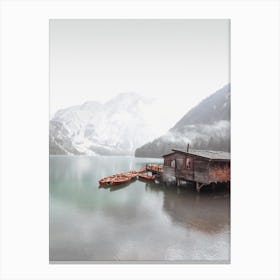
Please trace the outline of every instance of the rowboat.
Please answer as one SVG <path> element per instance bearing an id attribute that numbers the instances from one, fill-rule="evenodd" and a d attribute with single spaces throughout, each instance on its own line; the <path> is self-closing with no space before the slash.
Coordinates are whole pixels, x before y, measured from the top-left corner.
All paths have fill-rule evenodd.
<path id="1" fill-rule="evenodd" d="M 121 184 L 128 182 L 132 179 L 132 176 L 128 176 L 126 175 L 123 174 L 115 176 L 115 178 L 111 180 L 111 185 L 113 186 Z"/>
<path id="2" fill-rule="evenodd" d="M 115 177 L 115 175 L 113 175 L 111 176 L 105 177 L 99 180 L 99 184 L 102 185 L 109 185 L 111 182 Z"/>
<path id="3" fill-rule="evenodd" d="M 99 180 L 99 184 L 102 185 L 113 185 L 111 186 L 122 184 L 128 182 L 133 179 L 137 177 L 138 173 L 137 171 L 129 171 L 131 172 L 127 172 L 115 174 L 111 176 L 105 177 Z"/>
<path id="4" fill-rule="evenodd" d="M 139 173 L 138 175 L 139 179 L 143 179 L 151 181 L 154 181 L 155 180 L 155 176 L 153 175 L 148 175 L 148 173 Z"/>
<path id="5" fill-rule="evenodd" d="M 126 172 L 124 172 L 116 174 L 106 177 L 103 178 L 98 181 L 101 187 L 102 186 L 108 185 L 113 186 L 123 184 L 128 182 L 132 180 L 137 178 L 137 176 L 142 176 L 142 172 L 146 171 L 145 170 L 145 167 L 142 167 L 142 168 L 138 170 L 134 170 Z M 143 176 L 146 178 L 144 174 Z"/>

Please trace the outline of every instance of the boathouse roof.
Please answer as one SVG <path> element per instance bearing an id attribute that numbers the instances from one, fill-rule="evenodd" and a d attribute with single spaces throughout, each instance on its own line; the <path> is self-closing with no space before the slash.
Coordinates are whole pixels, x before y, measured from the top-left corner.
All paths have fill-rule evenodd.
<path id="1" fill-rule="evenodd" d="M 191 149 L 187 152 L 186 150 L 172 149 L 173 152 L 169 153 L 170 154 L 163 155 L 163 157 L 167 156 L 176 152 L 193 155 L 209 159 L 214 160 L 230 160 L 230 153 L 228 152 L 221 151 L 203 150 L 197 150 Z"/>

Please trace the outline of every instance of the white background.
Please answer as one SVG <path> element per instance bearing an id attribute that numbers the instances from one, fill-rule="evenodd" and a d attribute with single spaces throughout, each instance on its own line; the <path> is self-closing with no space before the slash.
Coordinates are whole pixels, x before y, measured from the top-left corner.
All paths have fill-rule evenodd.
<path id="1" fill-rule="evenodd" d="M 279 1 L 274 1 L 200 1 L 192 2 L 174 1 L 114 2 L 34 1 L 22 1 L 1 1 L 1 158 L 1 279 L 174 279 L 279 279 L 279 171 Z M 231 187 L 232 216 L 231 265 L 49 265 L 48 260 L 48 123 L 49 117 L 48 28 L 49 18 L 231 18 L 231 73 L 232 95 L 232 179 Z"/>

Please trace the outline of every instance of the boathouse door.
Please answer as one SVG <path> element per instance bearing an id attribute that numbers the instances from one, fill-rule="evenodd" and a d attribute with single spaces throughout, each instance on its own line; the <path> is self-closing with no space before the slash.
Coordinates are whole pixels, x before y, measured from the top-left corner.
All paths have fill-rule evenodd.
<path id="1" fill-rule="evenodd" d="M 182 170 L 184 166 L 184 159 L 180 158 L 177 158 L 176 161 L 176 169 L 178 170 Z"/>

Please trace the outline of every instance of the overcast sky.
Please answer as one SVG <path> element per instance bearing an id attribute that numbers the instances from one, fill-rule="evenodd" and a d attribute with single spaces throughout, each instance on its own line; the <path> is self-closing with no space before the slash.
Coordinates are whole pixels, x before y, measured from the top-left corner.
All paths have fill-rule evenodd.
<path id="1" fill-rule="evenodd" d="M 161 99 L 163 105 L 157 110 L 164 111 L 170 105 L 174 105 L 174 120 L 186 112 L 203 99 L 229 82 L 230 32 L 230 20 L 149 20 L 50 20 L 50 108 L 51 116 L 59 109 L 74 105 L 78 105 L 90 100 L 105 102 L 119 93 L 126 92 L 135 92 L 141 95 L 153 97 Z"/>

